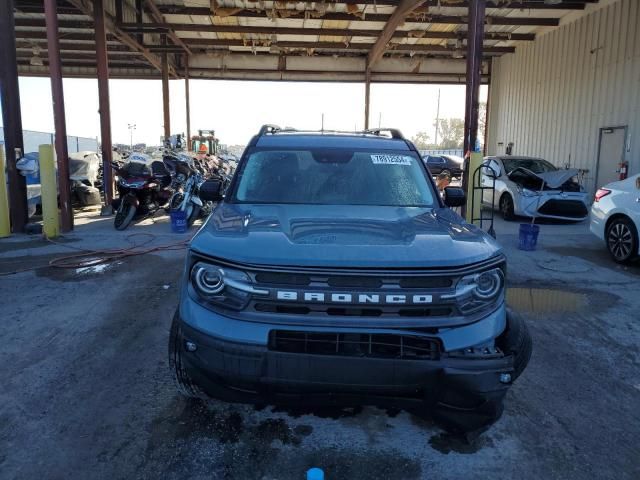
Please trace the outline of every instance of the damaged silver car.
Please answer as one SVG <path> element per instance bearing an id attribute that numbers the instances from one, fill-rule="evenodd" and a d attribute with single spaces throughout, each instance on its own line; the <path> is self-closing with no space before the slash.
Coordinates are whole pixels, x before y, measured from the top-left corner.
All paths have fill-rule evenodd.
<path id="1" fill-rule="evenodd" d="M 482 170 L 481 181 L 483 187 L 491 187 L 495 178 L 495 194 L 489 189 L 483 190 L 483 205 L 499 210 L 505 220 L 513 220 L 517 216 L 535 217 L 574 221 L 581 221 L 588 217 L 588 195 L 577 180 L 579 172 L 577 169 L 559 169 L 549 162 L 539 158 L 504 156 L 486 157 Z"/>

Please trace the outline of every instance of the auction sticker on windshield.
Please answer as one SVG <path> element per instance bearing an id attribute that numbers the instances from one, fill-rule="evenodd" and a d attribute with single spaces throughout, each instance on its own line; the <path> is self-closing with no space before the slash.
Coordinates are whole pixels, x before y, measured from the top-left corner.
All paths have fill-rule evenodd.
<path id="1" fill-rule="evenodd" d="M 408 156 L 400 155 L 371 155 L 371 159 L 373 164 L 393 165 L 411 165 L 412 157 Z"/>

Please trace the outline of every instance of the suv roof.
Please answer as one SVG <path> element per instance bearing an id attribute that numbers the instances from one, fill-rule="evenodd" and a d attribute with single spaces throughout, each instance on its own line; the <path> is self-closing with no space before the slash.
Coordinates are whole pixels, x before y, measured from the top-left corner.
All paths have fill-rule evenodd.
<path id="1" fill-rule="evenodd" d="M 400 131 L 396 129 L 383 128 L 349 132 L 345 131 L 325 130 L 317 131 L 293 129 L 289 127 L 283 128 L 273 125 L 264 125 L 252 140 L 249 146 L 269 147 L 310 148 L 328 147 L 333 148 L 369 148 L 389 150 L 415 150 L 412 144 L 406 140 Z"/>

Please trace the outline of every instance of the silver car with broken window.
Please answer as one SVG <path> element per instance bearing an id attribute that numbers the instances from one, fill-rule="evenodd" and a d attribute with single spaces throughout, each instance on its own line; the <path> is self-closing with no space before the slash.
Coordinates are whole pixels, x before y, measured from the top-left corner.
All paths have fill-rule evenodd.
<path id="1" fill-rule="evenodd" d="M 493 156 L 485 158 L 481 173 L 480 181 L 483 187 L 491 187 L 495 177 L 495 193 L 489 189 L 483 190 L 483 205 L 491 207 L 500 211 L 505 220 L 513 220 L 517 216 L 547 218 L 574 221 L 580 221 L 588 218 L 588 195 L 577 179 L 579 171 L 575 169 L 559 169 L 546 160 L 539 158 L 507 156 Z"/>

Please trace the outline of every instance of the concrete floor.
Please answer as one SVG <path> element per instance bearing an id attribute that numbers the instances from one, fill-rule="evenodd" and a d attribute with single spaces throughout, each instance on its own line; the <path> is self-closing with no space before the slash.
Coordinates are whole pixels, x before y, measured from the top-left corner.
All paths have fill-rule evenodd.
<path id="1" fill-rule="evenodd" d="M 508 393 L 504 417 L 470 446 L 448 436 L 433 423 L 402 412 L 375 409 L 292 411 L 210 402 L 188 402 L 177 395 L 168 369 L 166 355 L 169 324 L 176 304 L 184 251 L 168 251 L 123 259 L 103 269 L 74 270 L 44 269 L 0 277 L 0 296 L 3 308 L 0 350 L 0 478 L 113 478 L 303 479 L 305 470 L 313 465 L 324 468 L 328 479 L 453 479 L 468 478 L 571 479 L 640 479 L 640 322 L 640 266 L 618 267 L 610 261 L 602 245 L 588 233 L 587 224 L 542 225 L 538 251 L 525 253 L 516 249 L 518 223 L 497 222 L 496 230 L 509 258 L 510 301 L 527 315 L 534 340 L 534 353 L 528 369 Z M 0 240 L 0 273 L 39 266 L 75 248 L 122 247 L 151 238 L 154 244 L 176 243 L 189 236 L 171 235 L 166 218 L 122 232 L 114 231 L 111 218 L 101 219 L 85 212 L 75 232 L 53 245 L 34 238 L 16 237 Z M 157 237 L 129 236 L 136 232 L 153 233 Z"/>

